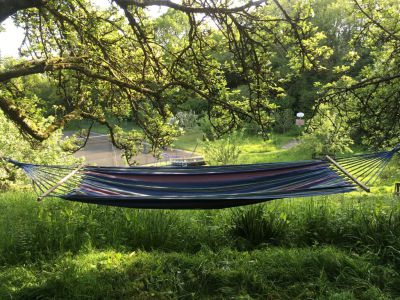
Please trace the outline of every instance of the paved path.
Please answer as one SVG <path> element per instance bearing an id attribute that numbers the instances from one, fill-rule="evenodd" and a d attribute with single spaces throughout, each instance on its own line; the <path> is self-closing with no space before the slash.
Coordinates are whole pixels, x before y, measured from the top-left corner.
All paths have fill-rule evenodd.
<path id="1" fill-rule="evenodd" d="M 109 140 L 109 136 L 104 134 L 100 134 L 92 132 L 85 147 L 74 154 L 75 157 L 85 157 L 87 163 L 92 165 L 105 166 L 127 166 L 126 159 L 122 157 L 123 151 L 116 148 L 113 145 Z M 185 157 L 197 156 L 198 154 L 187 151 L 176 149 L 169 149 L 163 152 L 164 155 L 158 161 L 150 154 L 141 153 L 133 158 L 139 165 L 153 164 L 159 162 L 164 162 L 169 160 L 169 158 L 178 157 L 182 158 Z M 65 132 L 65 136 L 69 136 L 73 132 Z"/>
<path id="2" fill-rule="evenodd" d="M 106 166 L 127 166 L 126 160 L 122 157 L 123 151 L 116 149 L 110 141 L 108 135 L 95 133 L 92 132 L 85 147 L 74 154 L 75 157 L 85 157 L 87 163 L 91 165 Z M 150 154 L 146 154 L 142 153 L 133 158 L 140 165 L 154 164 L 158 162 L 163 162 L 167 161 L 171 158 L 177 157 L 182 158 L 195 156 L 199 156 L 198 154 L 188 151 L 177 149 L 169 149 L 163 152 L 164 155 L 158 161 Z M 293 139 L 282 147 L 282 149 L 289 149 L 299 144 L 299 140 Z M 73 132 L 65 132 L 65 136 L 69 136 Z"/>
<path id="3" fill-rule="evenodd" d="M 115 148 L 109 140 L 108 136 L 100 134 L 95 133 L 91 133 L 89 138 L 85 147 L 74 154 L 75 157 L 85 157 L 87 163 L 91 165 L 112 166 L 122 166 L 126 164 L 122 157 L 122 151 Z"/>

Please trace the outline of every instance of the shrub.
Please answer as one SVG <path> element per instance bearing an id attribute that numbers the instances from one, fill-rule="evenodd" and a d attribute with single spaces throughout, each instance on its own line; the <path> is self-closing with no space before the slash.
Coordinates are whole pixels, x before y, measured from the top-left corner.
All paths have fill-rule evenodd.
<path id="1" fill-rule="evenodd" d="M 241 135 L 236 134 L 232 134 L 220 139 L 213 141 L 206 140 L 203 144 L 203 149 L 207 163 L 213 165 L 229 165 L 236 164 L 239 156 L 241 152 L 239 146 L 240 139 Z"/>
<path id="2" fill-rule="evenodd" d="M 211 123 L 207 116 L 203 116 L 199 121 L 198 123 L 201 130 L 203 134 L 205 139 L 210 140 L 214 140 L 216 136 L 215 133 L 214 128 L 213 128 Z"/>
<path id="3" fill-rule="evenodd" d="M 194 128 L 196 126 L 198 117 L 194 112 L 190 110 L 191 111 L 181 111 L 176 114 L 176 118 L 177 118 L 179 122 L 179 126 L 181 126 L 186 129 Z"/>

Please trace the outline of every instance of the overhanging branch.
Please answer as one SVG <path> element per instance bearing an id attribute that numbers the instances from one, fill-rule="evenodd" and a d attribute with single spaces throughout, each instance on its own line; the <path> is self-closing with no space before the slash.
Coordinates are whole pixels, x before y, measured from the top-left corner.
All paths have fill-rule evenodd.
<path id="1" fill-rule="evenodd" d="M 249 8 L 258 6 L 266 2 L 266 0 L 251 1 L 241 6 L 231 8 L 222 6 L 203 6 L 199 7 L 189 6 L 181 4 L 175 3 L 169 0 L 114 0 L 120 7 L 125 8 L 129 5 L 144 8 L 151 6 L 162 6 L 167 7 L 178 10 L 188 13 L 200 13 L 211 14 L 220 13 L 224 14 L 233 13 L 237 13 L 245 10 Z"/>
<path id="2" fill-rule="evenodd" d="M 49 138 L 51 134 L 60 128 L 64 126 L 64 124 L 80 115 L 80 110 L 76 109 L 63 117 L 55 121 L 50 125 L 43 131 L 40 131 L 34 123 L 35 122 L 30 121 L 27 115 L 22 111 L 13 103 L 12 103 L 3 97 L 0 97 L 0 108 L 11 121 L 18 126 L 21 130 L 29 135 L 35 139 L 39 141 L 43 141 Z"/>
<path id="3" fill-rule="evenodd" d="M 91 78 L 109 82 L 123 88 L 130 89 L 143 94 L 155 94 L 155 91 L 144 87 L 139 86 L 133 83 L 119 80 L 119 79 L 95 72 L 89 69 L 85 64 L 85 58 L 77 58 L 55 58 L 47 60 L 35 61 L 29 61 L 14 67 L 13 69 L 0 73 L 0 82 L 5 82 L 12 79 L 34 74 L 38 74 L 48 72 L 60 70 L 74 70 L 83 74 Z"/>
<path id="4" fill-rule="evenodd" d="M 20 10 L 23 10 L 29 8 L 37 8 L 43 6 L 47 3 L 47 0 L 0 0 L 0 23 Z"/>

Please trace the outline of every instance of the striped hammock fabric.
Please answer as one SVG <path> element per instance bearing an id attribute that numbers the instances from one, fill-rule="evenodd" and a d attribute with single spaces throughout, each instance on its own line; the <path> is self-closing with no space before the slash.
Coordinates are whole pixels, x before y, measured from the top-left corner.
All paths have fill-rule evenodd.
<path id="1" fill-rule="evenodd" d="M 354 191 L 359 187 L 367 189 L 366 184 L 372 184 L 382 172 L 394 154 L 400 150 L 399 146 L 390 151 L 360 155 L 337 159 L 315 160 L 295 162 L 217 166 L 177 167 L 107 167 L 85 166 L 77 167 L 42 165 L 22 163 L 8 160 L 23 169 L 32 180 L 34 186 L 38 193 L 45 197 L 54 196 L 69 200 L 106 205 L 141 208 L 169 208 L 173 209 L 194 208 L 220 208 L 252 204 L 280 198 L 302 197 L 343 193 Z"/>

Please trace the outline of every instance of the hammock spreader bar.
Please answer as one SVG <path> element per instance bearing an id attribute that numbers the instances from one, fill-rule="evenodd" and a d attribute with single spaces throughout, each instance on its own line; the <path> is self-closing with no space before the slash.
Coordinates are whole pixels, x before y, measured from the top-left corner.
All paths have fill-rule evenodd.
<path id="1" fill-rule="evenodd" d="M 370 192 L 370 188 L 361 182 L 359 181 L 353 176 L 348 172 L 339 164 L 333 159 L 328 155 L 326 155 L 326 158 L 332 163 L 342 172 L 350 179 L 365 191 L 369 193 Z"/>
<path id="2" fill-rule="evenodd" d="M 82 164 L 75 169 L 73 170 L 59 181 L 54 185 L 37 198 L 37 201 L 40 201 L 45 197 L 49 195 L 60 186 L 70 178 L 73 176 L 81 169 L 86 165 Z"/>

